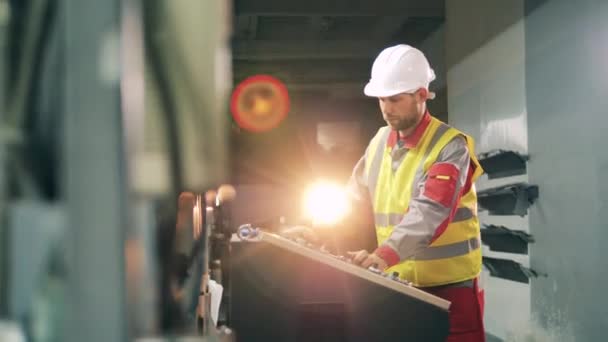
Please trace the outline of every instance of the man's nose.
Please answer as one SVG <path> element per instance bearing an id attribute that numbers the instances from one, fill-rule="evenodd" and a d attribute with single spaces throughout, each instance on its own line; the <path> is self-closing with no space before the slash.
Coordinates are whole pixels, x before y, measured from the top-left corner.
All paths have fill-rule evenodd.
<path id="1" fill-rule="evenodd" d="M 392 106 L 387 103 L 385 103 L 382 107 L 382 112 L 386 115 L 390 115 L 392 112 Z"/>

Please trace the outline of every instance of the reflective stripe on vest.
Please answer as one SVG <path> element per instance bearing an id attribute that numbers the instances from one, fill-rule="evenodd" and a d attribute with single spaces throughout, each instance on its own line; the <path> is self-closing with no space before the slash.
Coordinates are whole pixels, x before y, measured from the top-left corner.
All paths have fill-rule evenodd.
<path id="1" fill-rule="evenodd" d="M 368 185 L 370 194 L 370 198 L 374 198 L 378 177 L 383 156 L 384 152 L 390 133 L 390 129 L 385 129 L 376 141 L 377 146 L 375 150 L 374 157 L 368 169 Z"/>
<path id="2" fill-rule="evenodd" d="M 378 226 L 395 226 L 399 224 L 402 220 L 404 215 L 403 213 L 387 213 L 389 214 L 375 213 L 375 224 Z M 457 209 L 455 213 L 451 222 L 457 222 L 464 221 L 475 217 L 473 212 L 470 208 L 462 207 Z"/>
<path id="3" fill-rule="evenodd" d="M 416 260 L 431 260 L 448 258 L 460 256 L 465 255 L 481 247 L 480 237 L 476 237 L 468 240 L 447 245 L 437 246 L 431 246 L 427 248 L 422 252 L 416 255 L 413 259 Z"/>

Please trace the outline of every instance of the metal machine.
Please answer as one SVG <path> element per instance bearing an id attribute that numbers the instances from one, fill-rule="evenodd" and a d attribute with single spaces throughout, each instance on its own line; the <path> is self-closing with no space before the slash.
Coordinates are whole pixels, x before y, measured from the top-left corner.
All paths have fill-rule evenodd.
<path id="1" fill-rule="evenodd" d="M 390 274 L 385 274 L 376 268 L 364 269 L 353 264 L 348 257 L 332 254 L 326 249 L 302 239 L 289 239 L 245 225 L 239 228 L 238 239 L 233 239 L 233 274 L 232 305 L 232 326 L 244 340 L 301 341 L 444 341 L 448 333 L 448 314 L 449 302 L 418 289 Z"/>
<path id="2" fill-rule="evenodd" d="M 0 1 L 3 62 L 2 106 L 0 123 L 0 320 L 14 322 L 29 341 L 120 341 L 177 336 L 200 336 L 195 316 L 201 278 L 190 277 L 176 288 L 173 282 L 180 266 L 195 265 L 179 256 L 188 255 L 196 239 L 180 240 L 177 232 L 178 198 L 182 190 L 200 194 L 227 181 L 226 156 L 228 117 L 224 112 L 232 82 L 229 45 L 231 1 L 102 1 L 45 0 L 41 1 Z"/>

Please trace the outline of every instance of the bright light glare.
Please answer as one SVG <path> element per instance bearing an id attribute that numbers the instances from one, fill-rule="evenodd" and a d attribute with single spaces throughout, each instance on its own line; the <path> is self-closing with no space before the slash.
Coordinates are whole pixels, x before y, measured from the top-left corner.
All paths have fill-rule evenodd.
<path id="1" fill-rule="evenodd" d="M 350 209 L 348 200 L 345 189 L 338 185 L 327 182 L 319 182 L 312 185 L 306 193 L 305 200 L 305 211 L 308 217 L 312 218 L 314 225 L 331 225 L 337 223 L 348 214 Z"/>

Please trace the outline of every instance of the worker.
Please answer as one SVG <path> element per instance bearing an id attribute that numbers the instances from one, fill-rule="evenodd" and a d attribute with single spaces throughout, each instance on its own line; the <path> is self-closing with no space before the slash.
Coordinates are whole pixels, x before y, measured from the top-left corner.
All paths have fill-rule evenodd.
<path id="1" fill-rule="evenodd" d="M 386 126 L 379 129 L 354 169 L 349 184 L 350 193 L 356 197 L 368 195 L 373 207 L 378 248 L 370 253 L 364 250 L 349 252 L 354 262 L 366 268 L 373 266 L 390 273 L 398 272 L 401 277 L 421 289 L 451 302 L 449 317 L 450 327 L 448 341 L 484 341 L 483 314 L 483 293 L 478 282 L 482 263 L 479 220 L 477 216 L 475 180 L 484 172 L 474 154 L 474 143 L 472 138 L 431 116 L 425 103 L 436 96 L 429 89 L 429 85 L 436 77 L 423 53 L 414 47 L 402 44 L 387 48 L 381 52 L 373 63 L 370 82 L 364 88 L 365 95 L 377 98 Z"/>

